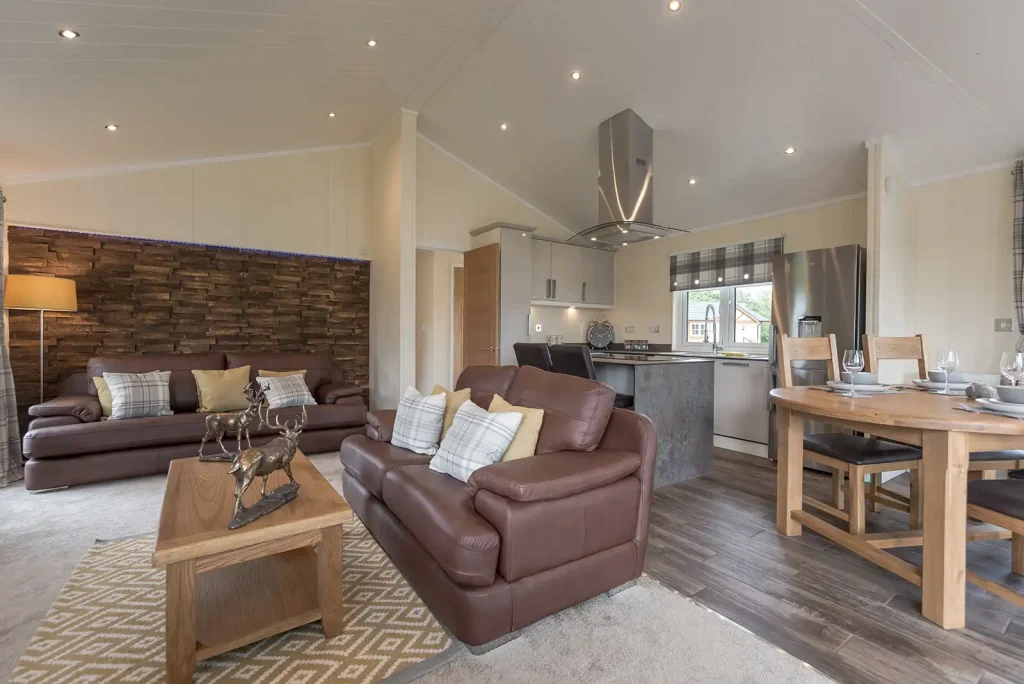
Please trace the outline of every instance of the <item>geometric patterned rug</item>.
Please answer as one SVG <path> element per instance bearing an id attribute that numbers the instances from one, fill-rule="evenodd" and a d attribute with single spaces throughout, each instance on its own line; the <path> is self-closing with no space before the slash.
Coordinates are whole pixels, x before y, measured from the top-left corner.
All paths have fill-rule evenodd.
<path id="1" fill-rule="evenodd" d="M 344 629 L 341 635 L 325 641 L 319 621 L 198 663 L 194 681 L 223 684 L 257 682 L 261 684 L 332 682 L 376 682 L 446 651 L 453 642 L 358 519 L 354 517 L 344 531 L 343 566 Z M 164 681 L 165 571 L 151 567 L 154 538 L 149 535 L 118 541 L 96 543 L 78 565 L 40 625 L 12 675 L 10 682 L 122 682 L 143 683 Z"/>

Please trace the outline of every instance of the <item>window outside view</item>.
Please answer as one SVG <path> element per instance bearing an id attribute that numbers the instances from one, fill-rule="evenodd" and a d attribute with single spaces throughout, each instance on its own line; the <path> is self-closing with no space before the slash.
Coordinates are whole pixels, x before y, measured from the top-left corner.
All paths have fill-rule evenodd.
<path id="1" fill-rule="evenodd" d="M 685 339 L 676 339 L 676 347 L 705 344 L 705 333 L 710 344 L 712 335 L 727 348 L 733 346 L 767 345 L 770 333 L 772 296 L 772 283 L 718 288 L 677 292 L 677 316 L 685 310 L 686 324 L 678 329 L 685 331 Z M 722 321 L 721 312 L 724 305 L 727 317 Z"/>

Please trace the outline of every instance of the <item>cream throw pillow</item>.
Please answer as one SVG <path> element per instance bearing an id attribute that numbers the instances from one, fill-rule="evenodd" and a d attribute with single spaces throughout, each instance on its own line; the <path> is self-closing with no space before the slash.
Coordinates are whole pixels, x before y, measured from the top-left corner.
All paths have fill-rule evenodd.
<path id="1" fill-rule="evenodd" d="M 100 403 L 103 417 L 110 417 L 112 410 L 112 396 L 106 382 L 102 376 L 96 376 L 92 379 L 97 390 L 99 403 Z"/>
<path id="2" fill-rule="evenodd" d="M 299 375 L 304 377 L 306 370 L 279 371 L 258 370 L 257 377 L 284 377 L 294 375 Z"/>
<path id="3" fill-rule="evenodd" d="M 246 365 L 241 367 L 227 370 L 191 370 L 196 380 L 199 399 L 199 407 L 197 411 L 203 413 L 241 410 L 247 408 L 248 402 L 243 390 L 249 381 L 250 366 Z"/>
<path id="4" fill-rule="evenodd" d="M 502 457 L 501 461 L 509 461 L 534 456 L 544 416 L 543 409 L 530 408 L 514 406 L 498 395 L 494 395 L 488 411 L 494 413 L 514 412 L 522 414 L 523 418 L 512 442 Z"/>
<path id="5" fill-rule="evenodd" d="M 450 391 L 439 385 L 435 385 L 430 395 L 445 394 L 446 401 L 441 438 L 442 440 L 447 433 L 453 422 L 459 407 L 471 398 L 471 389 L 467 388 L 457 391 Z"/>

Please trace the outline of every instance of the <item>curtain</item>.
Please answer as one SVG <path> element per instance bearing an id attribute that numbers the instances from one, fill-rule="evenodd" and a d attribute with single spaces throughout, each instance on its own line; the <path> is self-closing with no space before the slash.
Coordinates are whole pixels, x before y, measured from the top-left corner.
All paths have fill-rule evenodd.
<path id="1" fill-rule="evenodd" d="M 1018 160 L 1015 164 L 1012 174 L 1013 180 L 1013 226 L 1013 290 L 1019 336 L 1017 344 L 1017 351 L 1024 351 L 1024 160 Z"/>
<path id="2" fill-rule="evenodd" d="M 23 479 L 23 470 L 17 408 L 14 385 L 7 341 L 6 321 L 2 311 L 4 279 L 0 273 L 0 488 Z M 0 264 L 4 264 L 6 245 L 6 227 L 3 220 L 3 205 L 6 200 L 0 188 Z"/>
<path id="3" fill-rule="evenodd" d="M 675 291 L 709 288 L 719 286 L 750 285 L 772 281 L 772 263 L 774 256 L 783 253 L 783 237 L 766 240 L 744 243 L 672 256 L 670 260 L 670 290 Z"/>

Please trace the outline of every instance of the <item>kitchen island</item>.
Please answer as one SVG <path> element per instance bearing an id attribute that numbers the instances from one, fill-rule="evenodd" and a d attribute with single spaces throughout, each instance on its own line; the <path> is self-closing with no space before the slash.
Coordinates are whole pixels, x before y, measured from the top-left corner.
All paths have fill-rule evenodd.
<path id="1" fill-rule="evenodd" d="M 598 353 L 593 356 L 597 379 L 615 388 L 616 393 L 634 396 L 634 410 L 651 418 L 657 428 L 658 442 L 655 488 L 709 474 L 712 469 L 714 408 L 714 359 L 660 355 L 620 355 L 608 356 Z"/>

